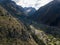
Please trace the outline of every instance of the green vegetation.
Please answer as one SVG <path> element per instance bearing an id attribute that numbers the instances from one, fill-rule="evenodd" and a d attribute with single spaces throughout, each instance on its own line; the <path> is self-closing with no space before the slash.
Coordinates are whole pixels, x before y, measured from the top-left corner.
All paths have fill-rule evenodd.
<path id="1" fill-rule="evenodd" d="M 38 45 L 45 45 L 45 43 L 41 40 L 38 38 L 38 36 L 33 33 L 31 34 L 33 38 L 36 42 Z"/>
<path id="2" fill-rule="evenodd" d="M 32 33 L 33 33 L 37 36 L 39 40 L 42 40 L 45 45 L 60 45 L 60 32 L 59 34 L 60 30 L 60 29 L 56 27 L 46 25 L 42 24 L 39 24 L 35 22 L 33 22 L 31 26 L 30 24 L 30 27 L 32 30 L 31 29 Z"/>
<path id="3" fill-rule="evenodd" d="M 27 29 L 23 24 L 22 22 L 17 20 L 16 18 L 12 17 L 13 16 L 9 14 L 4 8 L 0 6 L 0 45 L 38 45 L 36 43 L 28 32 L 27 30 L 26 32 Z"/>

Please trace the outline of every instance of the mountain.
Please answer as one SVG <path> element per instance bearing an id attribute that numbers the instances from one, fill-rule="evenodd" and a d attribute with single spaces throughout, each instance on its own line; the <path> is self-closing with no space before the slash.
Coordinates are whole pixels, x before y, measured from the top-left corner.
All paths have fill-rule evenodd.
<path id="1" fill-rule="evenodd" d="M 35 14 L 33 13 L 37 10 L 35 8 L 31 7 L 25 7 L 24 9 L 24 13 L 29 16 Z"/>
<path id="2" fill-rule="evenodd" d="M 60 2 L 57 0 L 55 0 L 42 7 L 37 11 L 36 11 L 34 15 L 30 17 L 32 18 L 36 21 L 40 23 L 46 24 L 52 26 L 56 26 L 60 27 Z"/>
<path id="3" fill-rule="evenodd" d="M 27 30 L 26 26 L 20 21 L 19 21 L 8 12 L 5 8 L 0 5 L 0 45 L 37 45 L 37 44 Z"/>
<path id="4" fill-rule="evenodd" d="M 23 10 L 25 9 L 21 8 L 21 6 L 16 5 L 16 3 L 10 0 L 0 0 L 0 45 L 60 45 L 60 28 L 54 27 L 55 26 L 50 26 L 39 23 L 37 23 L 37 21 L 32 20 L 35 18 L 31 18 L 31 19 L 26 17 L 25 15 L 24 17 L 25 14 Z M 13 7 L 13 8 L 12 9 L 12 7 Z M 19 9 L 19 10 L 18 11 L 18 9 Z M 35 11 L 35 13 L 36 13 L 36 12 Z"/>
<path id="5" fill-rule="evenodd" d="M 35 8 L 31 7 L 26 7 L 24 8 L 18 5 L 13 1 L 9 0 L 1 0 L 0 2 L 2 6 L 12 14 L 15 16 L 19 18 L 19 16 L 22 16 L 23 14 L 23 17 L 27 15 L 31 15 L 37 10 Z M 14 13 L 12 13 L 12 12 L 13 12 Z"/>
<path id="6" fill-rule="evenodd" d="M 1 0 L 1 4 L 0 2 L 1 6 L 2 6 L 9 12 L 12 14 L 14 14 L 12 15 L 17 17 L 18 15 L 18 17 L 22 15 L 24 15 L 23 9 L 24 10 L 21 6 L 15 5 L 17 4 L 13 1 L 9 0 L 3 0 L 2 2 Z"/>
<path id="7" fill-rule="evenodd" d="M 7 0 L 9 3 L 6 4 L 5 0 L 4 0 L 0 3 L 0 45 L 42 45 L 42 44 L 45 44 L 41 40 L 38 41 L 38 37 L 30 31 L 30 28 L 27 27 L 20 19 L 18 19 L 19 16 L 14 15 L 17 14 L 16 12 L 14 13 L 14 10 L 13 9 L 16 9 L 14 6 L 14 5 L 12 6 L 12 3 L 11 6 L 9 7 L 9 5 L 7 5 L 11 3 L 12 2 Z M 22 16 L 24 13 L 21 14 Z M 11 8 L 11 7 L 14 7 L 14 8 Z M 17 10 L 17 12 L 19 11 Z M 40 44 L 39 42 L 41 42 Z M 4 2 L 2 3 L 2 2 Z M 5 5 L 4 5 L 5 4 Z M 5 6 L 6 6 L 6 7 Z M 21 11 L 21 10 L 20 10 Z M 21 13 L 21 12 L 20 12 Z M 19 14 L 20 15 L 20 14 Z"/>

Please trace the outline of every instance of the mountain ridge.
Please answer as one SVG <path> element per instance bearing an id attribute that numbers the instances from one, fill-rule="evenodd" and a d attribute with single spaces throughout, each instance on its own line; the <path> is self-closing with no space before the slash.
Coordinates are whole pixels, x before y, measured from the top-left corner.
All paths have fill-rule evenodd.
<path id="1" fill-rule="evenodd" d="M 46 24 L 52 26 L 58 26 L 59 27 L 58 23 L 60 22 L 58 22 L 60 20 L 56 19 L 60 17 L 59 14 L 60 11 L 59 10 L 60 8 L 59 7 L 60 3 L 58 1 L 56 2 L 57 1 L 53 1 L 51 2 L 46 5 L 42 7 L 32 16 L 31 17 L 36 21 L 40 23 L 40 22 L 44 24 Z M 58 21 L 57 21 L 57 20 L 58 20 Z"/>

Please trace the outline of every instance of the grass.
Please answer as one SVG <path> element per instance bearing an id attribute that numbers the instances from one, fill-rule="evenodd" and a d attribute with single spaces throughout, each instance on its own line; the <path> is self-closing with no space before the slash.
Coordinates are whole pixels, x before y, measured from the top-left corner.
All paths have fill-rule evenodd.
<path id="1" fill-rule="evenodd" d="M 29 36 L 32 36 L 28 33 L 27 29 L 23 24 L 23 23 L 18 21 L 17 19 L 12 16 L 11 17 L 11 13 L 10 15 L 4 8 L 0 6 L 0 45 L 37 45 L 37 44 L 32 37 L 29 38 Z M 8 13 L 8 15 L 6 14 Z"/>

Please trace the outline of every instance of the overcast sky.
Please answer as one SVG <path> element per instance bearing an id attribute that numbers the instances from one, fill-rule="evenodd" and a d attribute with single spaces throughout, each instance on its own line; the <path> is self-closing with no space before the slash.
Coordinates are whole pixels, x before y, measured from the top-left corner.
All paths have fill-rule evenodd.
<path id="1" fill-rule="evenodd" d="M 38 9 L 42 6 L 43 6 L 52 1 L 53 0 L 12 0 L 14 1 L 19 5 L 21 5 L 23 7 L 35 7 L 33 8 Z"/>

